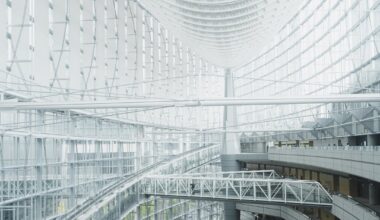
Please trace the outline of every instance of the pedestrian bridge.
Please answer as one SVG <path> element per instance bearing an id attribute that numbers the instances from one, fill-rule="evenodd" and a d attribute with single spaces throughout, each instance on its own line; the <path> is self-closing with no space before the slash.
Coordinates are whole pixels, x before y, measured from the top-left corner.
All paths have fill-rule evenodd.
<path id="1" fill-rule="evenodd" d="M 288 205 L 324 207 L 332 207 L 332 198 L 319 182 L 315 181 L 303 180 L 283 179 L 272 170 L 265 171 L 222 172 L 214 173 L 178 174 L 172 175 L 150 175 L 145 177 L 142 181 L 141 188 L 141 194 L 148 196 L 170 197 L 188 199 L 215 200 L 221 201 L 228 200 L 233 200 L 241 202 L 266 203 Z"/>

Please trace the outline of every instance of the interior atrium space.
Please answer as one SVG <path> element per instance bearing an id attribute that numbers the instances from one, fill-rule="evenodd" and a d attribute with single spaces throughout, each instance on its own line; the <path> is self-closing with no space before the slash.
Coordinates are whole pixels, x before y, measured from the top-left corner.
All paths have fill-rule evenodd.
<path id="1" fill-rule="evenodd" d="M 380 0 L 1 0 L 0 5 L 0 220 L 380 220 Z"/>

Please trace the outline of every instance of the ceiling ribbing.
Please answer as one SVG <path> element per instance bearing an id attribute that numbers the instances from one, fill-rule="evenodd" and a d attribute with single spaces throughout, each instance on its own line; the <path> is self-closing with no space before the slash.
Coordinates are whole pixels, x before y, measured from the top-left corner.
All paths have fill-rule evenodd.
<path id="1" fill-rule="evenodd" d="M 248 61 L 251 58 L 258 54 L 265 45 L 272 40 L 275 34 L 294 13 L 300 4 L 301 0 L 139 0 L 140 5 L 146 9 L 152 14 L 164 25 L 183 41 L 211 62 L 224 67 L 233 67 Z"/>

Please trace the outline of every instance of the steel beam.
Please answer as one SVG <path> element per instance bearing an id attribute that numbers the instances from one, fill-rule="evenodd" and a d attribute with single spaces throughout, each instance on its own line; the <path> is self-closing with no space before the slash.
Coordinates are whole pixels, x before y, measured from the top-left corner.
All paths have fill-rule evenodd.
<path id="1" fill-rule="evenodd" d="M 371 94 L 373 93 L 368 93 L 366 94 L 345 94 L 341 95 L 303 96 L 265 96 L 250 98 L 231 98 L 205 99 L 189 99 L 165 101 L 153 99 L 139 99 L 117 100 L 86 102 L 1 102 L 0 110 L 28 110 L 32 109 L 49 110 L 76 109 L 94 109 L 117 108 L 139 108 L 162 107 L 194 107 L 225 106 L 265 105 L 274 105 L 297 104 L 308 104 L 331 103 L 348 103 L 371 102 L 380 102 L 380 93 Z"/>

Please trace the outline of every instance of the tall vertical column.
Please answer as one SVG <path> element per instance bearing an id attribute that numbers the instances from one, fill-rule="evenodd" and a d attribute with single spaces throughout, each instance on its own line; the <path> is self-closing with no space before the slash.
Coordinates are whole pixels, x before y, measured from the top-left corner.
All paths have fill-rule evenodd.
<path id="1" fill-rule="evenodd" d="M 49 45 L 46 44 L 49 42 L 50 35 L 49 32 L 49 2 L 46 0 L 42 0 L 37 2 L 32 6 L 30 6 L 30 20 L 32 20 L 33 29 L 31 45 L 34 45 L 33 49 L 32 62 L 32 73 L 35 81 L 40 83 L 47 84 L 47 79 L 54 77 L 50 75 L 49 66 Z M 35 161 L 36 183 L 35 187 L 37 192 L 40 193 L 43 189 L 42 177 L 43 173 L 42 168 L 43 162 L 43 147 L 45 140 L 41 138 L 35 138 Z M 35 197 L 34 207 L 35 215 L 34 214 L 35 219 L 42 219 L 43 212 L 42 195 L 39 195 Z M 44 116 L 45 116 L 43 111 L 37 111 L 37 119 L 36 123 L 37 125 L 36 130 L 40 132 L 45 132 L 44 127 Z"/>
<path id="2" fill-rule="evenodd" d="M 96 77 L 94 77 L 95 84 L 93 88 L 100 88 L 105 86 L 106 78 L 106 67 L 107 63 L 105 59 L 107 54 L 105 51 L 105 44 L 106 46 L 105 40 L 106 36 L 105 35 L 105 19 L 98 19 L 100 18 L 104 18 L 105 14 L 104 5 L 104 1 L 95 1 L 94 4 L 95 4 L 94 8 L 96 13 L 95 12 L 96 20 L 96 27 L 94 31 L 96 38 L 95 42 L 96 44 L 96 50 L 95 52 L 96 60 L 92 60 L 96 66 Z M 97 99 L 99 95 L 101 96 L 105 94 L 107 90 L 98 90 L 94 89 L 94 99 Z"/>
<path id="3" fill-rule="evenodd" d="M 102 168 L 101 163 L 102 165 L 101 158 L 101 142 L 99 141 L 94 141 L 95 151 L 95 155 L 96 165 L 94 167 L 94 174 L 97 179 L 101 179 L 102 177 Z M 99 188 L 102 184 L 102 182 L 97 182 Z"/>
<path id="4" fill-rule="evenodd" d="M 167 216 L 168 214 L 168 219 L 173 219 L 173 201 L 174 200 L 170 199 L 168 201 L 169 207 Z"/>
<path id="5" fill-rule="evenodd" d="M 182 153 L 183 152 L 184 152 L 188 151 L 187 140 L 187 134 L 183 133 L 185 134 L 182 134 L 183 149 Z"/>
<path id="6" fill-rule="evenodd" d="M 184 141 L 183 134 L 179 134 L 179 139 L 178 137 L 179 143 L 179 153 L 181 153 L 185 152 L 184 149 Z"/>
<path id="7" fill-rule="evenodd" d="M 370 182 L 369 185 L 369 205 L 376 205 L 380 204 L 380 184 L 374 182 Z"/>
<path id="8" fill-rule="evenodd" d="M 151 134 L 152 140 L 152 151 L 153 163 L 156 163 L 157 161 L 157 153 L 156 138 L 156 130 L 157 132 L 156 128 L 152 128 L 152 136 Z"/>
<path id="9" fill-rule="evenodd" d="M 196 201 L 197 209 L 197 219 L 202 219 L 202 214 L 201 201 L 199 200 Z"/>
<path id="10" fill-rule="evenodd" d="M 373 112 L 373 124 L 374 122 L 373 127 L 375 129 L 372 129 L 376 132 L 380 131 L 380 119 L 378 118 L 379 114 L 379 112 L 376 108 Z"/>
<path id="11" fill-rule="evenodd" d="M 225 131 L 223 136 L 221 156 L 221 163 L 222 171 L 240 171 L 240 163 L 236 160 L 235 155 L 240 153 L 240 142 L 239 137 L 237 133 L 228 133 L 227 130 L 235 129 L 236 124 L 237 126 L 237 121 L 236 106 L 224 106 L 224 117 L 223 126 Z M 240 219 L 240 212 L 236 208 L 236 202 L 224 202 L 224 218 L 231 220 L 236 220 Z M 234 97 L 234 90 L 233 75 L 229 69 L 225 69 L 225 97 Z"/>
<path id="12" fill-rule="evenodd" d="M 189 203 L 187 202 L 186 201 L 183 205 L 183 212 L 185 213 L 183 219 L 186 220 L 188 219 Z"/>
<path id="13" fill-rule="evenodd" d="M 380 142 L 379 137 L 378 135 L 367 135 L 367 145 L 370 146 L 375 146 L 379 145 Z"/>
<path id="14" fill-rule="evenodd" d="M 6 70 L 7 65 L 8 51 L 7 37 L 8 13 L 8 7 L 10 6 L 7 6 L 6 2 L 2 1 L 0 4 L 0 14 L 2 15 L 2 19 L 0 19 L 0 33 L 2 33 L 0 36 L 0 51 L 2 51 L 0 54 L 0 69 L 2 70 Z M 1 81 L 5 81 L 7 74 L 3 73 L 1 74 L 0 75 L 0 79 Z"/>
<path id="15" fill-rule="evenodd" d="M 135 17 L 136 27 L 135 25 L 136 31 L 136 60 L 136 80 L 139 81 L 144 81 L 145 79 L 145 74 L 143 71 L 143 41 L 146 39 L 143 39 L 143 11 L 136 5 Z M 145 95 L 144 86 L 144 84 L 140 84 L 140 86 L 138 86 L 138 95 Z"/>
<path id="16" fill-rule="evenodd" d="M 5 188 L 5 174 L 4 165 L 5 167 L 4 160 L 4 153 L 3 155 L 4 147 L 4 136 L 2 133 L 0 136 L 0 189 L 3 189 Z M 4 199 L 4 192 L 1 190 L 0 191 L 0 201 L 1 203 Z M 0 209 L 0 219 L 4 219 L 4 209 Z M 0 101 L 3 102 L 4 100 L 4 93 L 0 93 Z M 4 122 L 3 121 L 2 113 L 0 111 L 0 123 Z M 1 7 L 0 9 L 1 11 Z M 0 42 L 1 44 L 1 40 Z M 25 142 L 26 144 L 26 141 Z"/>
<path id="17" fill-rule="evenodd" d="M 123 142 L 117 141 L 117 145 L 118 157 L 118 176 L 121 177 L 123 176 L 123 160 L 124 154 L 123 156 L 124 151 L 123 146 L 124 146 Z"/>
<path id="18" fill-rule="evenodd" d="M 80 78 L 80 61 L 81 63 L 80 54 L 80 2 L 75 0 L 70 0 L 68 6 L 69 6 L 68 15 L 71 21 L 68 23 L 69 33 L 69 61 L 69 83 L 68 88 L 73 89 L 82 89 L 83 79 Z"/>
<path id="19" fill-rule="evenodd" d="M 154 197 L 154 218 L 152 219 L 157 220 L 159 219 L 159 214 L 158 216 L 159 209 L 158 205 L 159 203 L 156 197 Z"/>
<path id="20" fill-rule="evenodd" d="M 34 163 L 36 175 L 36 191 L 39 193 L 43 191 L 42 176 L 42 171 L 43 151 L 44 139 L 40 138 L 36 138 L 35 141 L 35 163 Z M 35 212 L 34 218 L 37 219 L 42 219 L 42 196 L 40 195 L 35 197 L 35 199 L 33 208 Z M 44 112 L 42 111 L 37 111 L 36 123 L 39 127 L 36 128 L 41 132 L 44 132 Z"/>
<path id="21" fill-rule="evenodd" d="M 47 84 L 48 79 L 55 78 L 51 74 L 49 67 L 50 62 L 49 57 L 49 46 L 48 44 L 50 35 L 49 32 L 49 16 L 48 12 L 49 2 L 46 0 L 42 0 L 40 1 L 36 1 L 34 7 L 34 11 L 32 16 L 34 16 L 34 32 L 33 30 L 34 37 L 33 41 L 34 45 L 33 58 L 33 75 L 36 82 Z"/>
<path id="22" fill-rule="evenodd" d="M 230 133 L 226 131 L 235 128 L 237 124 L 237 120 L 236 107 L 234 106 L 224 106 L 224 119 L 223 126 L 225 130 L 222 143 L 222 151 L 221 155 L 222 169 L 224 171 L 236 171 L 240 169 L 239 164 L 234 157 L 234 154 L 240 154 L 240 142 L 239 137 L 237 133 Z M 233 75 L 229 69 L 226 69 L 225 74 L 225 97 L 234 97 Z"/>
<path id="23" fill-rule="evenodd" d="M 140 148 L 140 167 L 141 167 L 146 164 L 146 160 L 145 155 L 146 157 L 146 150 L 147 152 L 146 148 L 147 146 L 144 140 L 144 138 L 142 138 L 140 142 L 141 147 Z"/>
<path id="24" fill-rule="evenodd" d="M 36 139 L 35 140 L 35 160 L 36 180 L 36 190 L 39 194 L 42 190 L 42 153 L 43 143 L 43 139 L 39 138 L 38 138 Z M 41 195 L 35 197 L 34 207 L 33 208 L 35 211 L 35 219 L 42 219 L 42 199 Z"/>
<path id="25" fill-rule="evenodd" d="M 136 209 L 135 214 L 136 212 L 135 216 L 135 220 L 140 220 L 141 218 L 141 210 L 140 206 L 137 206 Z"/>
<path id="26" fill-rule="evenodd" d="M 75 195 L 75 183 L 76 185 L 75 176 L 75 156 L 76 140 L 70 140 L 68 141 L 69 145 L 69 168 L 68 177 L 69 185 L 71 185 L 69 189 L 69 197 L 68 204 L 69 208 L 70 208 L 74 207 L 75 203 L 76 196 Z"/>
<path id="27" fill-rule="evenodd" d="M 186 134 L 186 140 L 185 138 L 186 142 L 186 151 L 188 151 L 192 149 L 191 142 L 190 134 Z"/>
<path id="28" fill-rule="evenodd" d="M 0 176 L 0 185 L 1 189 L 0 194 L 1 195 L 0 199 L 1 203 L 3 201 L 5 197 L 3 196 L 4 194 L 3 189 L 4 191 L 5 185 L 5 172 L 3 168 L 4 168 L 4 136 L 2 135 L 0 135 L 0 169 L 1 167 Z M 0 219 L 4 219 L 4 209 L 0 209 Z"/>
<path id="29" fill-rule="evenodd" d="M 142 127 L 138 126 L 136 126 L 135 129 L 136 129 L 137 137 L 137 141 L 135 142 L 136 150 L 135 154 L 136 156 L 136 162 L 135 171 L 137 171 L 141 169 L 142 162 L 143 148 L 144 147 L 143 143 L 144 143 L 141 139 L 141 138 L 143 135 L 143 131 Z"/>

